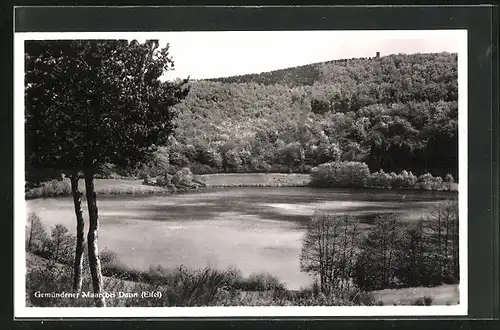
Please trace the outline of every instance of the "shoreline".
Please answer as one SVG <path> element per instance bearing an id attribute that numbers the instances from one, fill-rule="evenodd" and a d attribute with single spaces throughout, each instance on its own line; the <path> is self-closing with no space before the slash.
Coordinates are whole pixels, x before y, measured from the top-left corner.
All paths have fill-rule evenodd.
<path id="1" fill-rule="evenodd" d="M 289 188 L 293 187 L 298 188 L 303 187 L 323 189 L 355 189 L 387 191 L 415 191 L 435 193 L 458 193 L 458 183 L 451 184 L 448 190 L 425 190 L 421 189 L 368 187 L 316 187 L 310 185 L 311 178 L 309 174 L 289 173 L 219 173 L 217 174 L 194 175 L 194 178 L 205 185 L 204 187 L 181 189 L 174 191 L 171 189 L 154 185 L 144 184 L 142 180 L 131 178 L 107 179 L 95 179 L 95 185 L 96 193 L 103 196 L 126 195 L 174 195 L 195 192 L 200 192 L 207 189 L 218 188 Z M 30 200 L 48 198 L 59 198 L 71 196 L 71 193 L 51 196 L 28 196 L 25 192 L 25 200 Z M 81 181 L 80 186 L 80 190 L 85 197 L 85 188 Z"/>

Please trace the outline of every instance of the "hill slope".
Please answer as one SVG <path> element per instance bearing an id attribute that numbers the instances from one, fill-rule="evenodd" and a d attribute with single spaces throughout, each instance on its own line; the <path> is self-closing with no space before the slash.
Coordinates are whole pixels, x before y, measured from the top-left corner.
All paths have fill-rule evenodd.
<path id="1" fill-rule="evenodd" d="M 457 55 L 446 53 L 432 54 L 393 55 L 380 58 L 344 60 L 319 63 L 265 73 L 192 82 L 189 96 L 178 107 L 177 130 L 171 144 L 160 152 L 165 160 L 167 155 L 173 168 L 190 166 L 195 173 L 304 171 L 323 162 L 338 160 L 366 161 L 371 170 L 400 171 L 404 169 L 420 174 L 427 172 L 442 176 L 449 172 L 457 177 L 457 126 L 458 112 Z M 162 167 L 151 163 L 153 169 Z"/>

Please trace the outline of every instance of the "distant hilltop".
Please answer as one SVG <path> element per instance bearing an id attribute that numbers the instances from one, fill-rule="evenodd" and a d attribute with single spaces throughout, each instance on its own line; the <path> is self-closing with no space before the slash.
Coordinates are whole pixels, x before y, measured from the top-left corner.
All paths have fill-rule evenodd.
<path id="1" fill-rule="evenodd" d="M 307 85 L 312 85 L 316 82 L 322 82 L 325 71 L 335 71 L 335 67 L 358 66 L 371 66 L 375 60 L 383 62 L 385 61 L 390 62 L 390 61 L 399 62 L 406 61 L 410 62 L 431 61 L 433 62 L 440 59 L 444 60 L 452 58 L 455 62 L 458 54 L 445 52 L 439 53 L 394 54 L 385 56 L 381 56 L 380 52 L 376 51 L 373 57 L 348 58 L 316 63 L 276 70 L 264 72 L 225 77 L 206 79 L 202 80 L 227 83 L 258 83 L 268 85 L 272 85 L 276 84 L 287 85 L 291 87 Z"/>

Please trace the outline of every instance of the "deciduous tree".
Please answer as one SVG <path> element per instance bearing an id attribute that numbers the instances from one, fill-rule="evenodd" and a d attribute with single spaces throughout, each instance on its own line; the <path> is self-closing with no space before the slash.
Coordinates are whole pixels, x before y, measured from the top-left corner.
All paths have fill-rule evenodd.
<path id="1" fill-rule="evenodd" d="M 325 293 L 329 293 L 333 289 L 343 289 L 350 281 L 352 270 L 356 244 L 358 233 L 357 226 L 351 217 L 324 213 L 319 212 L 315 212 L 308 224 L 306 236 L 303 241 L 300 258 L 300 262 L 301 270 L 311 274 L 319 278 L 320 290 Z"/>
<path id="2" fill-rule="evenodd" d="M 26 71 L 25 87 L 26 101 L 26 161 L 31 169 L 54 169 L 68 174 L 71 178 L 77 222 L 77 247 L 75 261 L 75 290 L 79 290 L 80 274 L 83 246 L 83 219 L 81 213 L 78 183 L 81 172 L 84 178 L 89 215 L 88 250 L 94 293 L 102 292 L 102 279 L 98 254 L 97 239 L 99 224 L 94 178 L 102 166 L 109 163 L 121 166 L 132 166 L 148 159 L 158 145 L 165 145 L 173 129 L 174 112 L 171 107 L 179 102 L 188 94 L 184 83 L 161 82 L 160 78 L 166 70 L 173 70 L 173 62 L 167 47 L 161 47 L 156 39 L 143 42 L 122 40 L 45 40 L 25 42 Z M 97 301 L 98 306 L 106 306 L 103 298 Z"/>

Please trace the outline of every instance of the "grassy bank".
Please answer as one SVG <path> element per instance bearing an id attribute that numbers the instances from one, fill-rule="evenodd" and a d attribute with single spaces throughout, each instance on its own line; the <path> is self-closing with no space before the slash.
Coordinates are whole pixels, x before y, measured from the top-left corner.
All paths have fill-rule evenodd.
<path id="1" fill-rule="evenodd" d="M 283 174 L 279 173 L 273 174 L 252 173 L 250 174 L 218 174 L 194 175 L 193 179 L 204 184 L 207 187 L 291 187 L 308 186 L 311 177 L 307 174 Z M 96 193 L 100 195 L 135 195 L 158 194 L 166 194 L 173 193 L 172 190 L 160 186 L 143 184 L 143 180 L 135 179 L 94 179 Z M 30 189 L 26 194 L 27 199 L 51 197 L 71 196 L 71 190 L 69 178 L 61 181 L 55 180 L 43 183 L 40 187 Z M 79 183 L 79 190 L 85 193 L 85 185 L 82 179 Z M 181 192 L 186 191 L 186 189 L 178 189 L 177 192 Z"/>
<path id="2" fill-rule="evenodd" d="M 279 280 L 268 274 L 257 274 L 243 277 L 237 269 L 220 270 L 209 268 L 194 270 L 181 267 L 176 269 L 153 268 L 145 272 L 131 270 L 124 267 L 107 265 L 103 267 L 103 275 L 104 292 L 108 292 L 107 307 L 161 307 L 184 306 L 310 306 L 399 305 L 452 305 L 458 303 L 458 285 L 445 285 L 429 288 L 425 287 L 384 290 L 369 292 L 352 291 L 345 293 L 343 298 L 334 295 L 326 296 L 315 293 L 314 287 L 297 290 L 287 290 Z M 94 306 L 93 300 L 87 297 L 71 298 L 36 298 L 34 292 L 71 292 L 71 278 L 72 270 L 70 266 L 50 261 L 31 253 L 26 253 L 26 287 L 27 291 L 26 300 L 27 306 L 77 307 Z M 142 299 L 139 294 L 144 291 L 162 292 L 162 298 Z M 90 277 L 86 269 L 83 284 L 83 292 L 92 292 Z M 127 293 L 127 296 L 120 296 L 120 292 Z"/>
<path id="3" fill-rule="evenodd" d="M 96 193 L 99 195 L 135 195 L 158 194 L 166 194 L 171 192 L 167 189 L 159 186 L 143 185 L 142 180 L 134 179 L 95 179 L 94 182 Z M 39 187 L 30 189 L 25 195 L 27 199 L 50 197 L 54 197 L 71 196 L 71 189 L 69 179 L 65 179 L 61 181 L 54 180 L 50 182 L 44 183 Z M 79 185 L 80 191 L 85 194 L 85 185 L 83 180 L 80 180 Z"/>
<path id="4" fill-rule="evenodd" d="M 193 177 L 196 181 L 201 182 L 208 187 L 214 188 L 221 187 L 300 187 L 309 186 L 311 182 L 311 175 L 291 173 L 292 174 L 274 173 L 226 173 L 222 174 L 216 174 L 194 175 Z M 136 179 L 95 179 L 95 185 L 96 193 L 100 195 L 135 195 L 168 194 L 173 191 L 164 187 L 152 185 L 145 185 L 142 180 Z M 39 187 L 30 189 L 26 194 L 27 199 L 50 197 L 70 196 L 71 192 L 69 179 L 65 179 L 61 181 L 54 180 L 44 183 Z M 446 190 L 453 191 L 458 191 L 458 183 L 444 183 Z M 85 192 L 85 186 L 82 179 L 79 184 L 80 191 Z M 368 188 L 387 189 L 391 188 L 372 187 Z M 178 192 L 182 192 L 186 190 L 178 190 Z"/>
<path id="5" fill-rule="evenodd" d="M 116 266 L 103 266 L 103 292 L 107 292 L 107 307 L 154 307 L 193 306 L 303 306 L 326 305 L 346 305 L 363 304 L 362 301 L 352 301 L 348 299 L 340 299 L 334 296 L 327 297 L 315 295 L 311 289 L 305 289 L 298 291 L 288 291 L 282 283 L 274 276 L 267 274 L 257 274 L 244 277 L 237 269 L 221 269 L 208 268 L 197 270 L 180 267 L 176 269 L 164 269 L 160 267 L 151 268 L 148 272 L 140 272 Z M 87 306 L 93 306 L 93 300 L 82 296 L 77 299 L 67 298 L 37 297 L 36 292 L 71 292 L 72 266 L 53 262 L 27 252 L 26 261 L 27 268 L 26 285 L 26 301 L 29 306 L 74 307 Z M 92 292 L 90 277 L 87 270 L 85 271 L 82 292 Z M 145 291 L 161 292 L 161 297 L 153 299 L 143 299 L 140 294 Z M 126 292 L 128 296 L 121 296 L 119 292 Z M 130 280 L 131 274 L 136 281 Z"/>
<path id="6" fill-rule="evenodd" d="M 384 304 L 385 305 L 424 305 L 428 304 L 433 305 L 454 305 L 459 304 L 459 295 L 458 284 L 447 285 L 446 284 L 434 287 L 416 287 L 396 289 L 387 289 L 371 292 L 375 300 Z"/>
<path id="7" fill-rule="evenodd" d="M 132 194 L 136 195 L 149 194 L 157 194 L 166 193 L 169 191 L 167 189 L 157 186 L 143 185 L 141 180 L 117 179 L 95 179 L 95 189 L 97 194 L 108 195 Z M 79 188 L 83 193 L 85 190 L 85 185 L 82 179 L 79 184 Z"/>
<path id="8" fill-rule="evenodd" d="M 207 174 L 198 176 L 199 180 L 205 183 L 209 187 L 294 187 L 307 186 L 310 181 L 310 174 L 302 174 L 264 173 L 229 173 L 227 174 Z"/>

